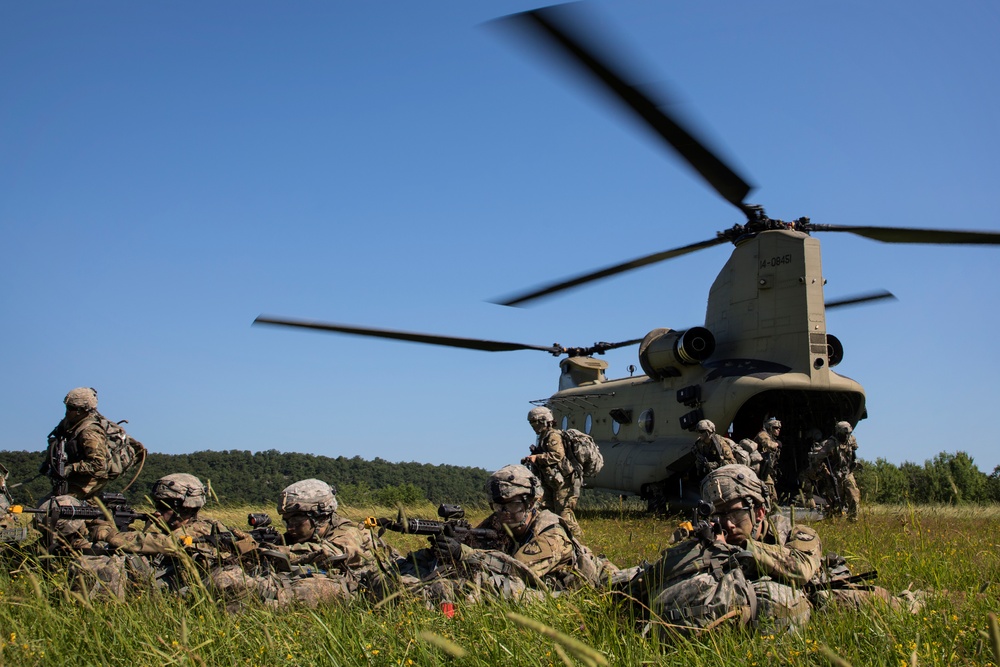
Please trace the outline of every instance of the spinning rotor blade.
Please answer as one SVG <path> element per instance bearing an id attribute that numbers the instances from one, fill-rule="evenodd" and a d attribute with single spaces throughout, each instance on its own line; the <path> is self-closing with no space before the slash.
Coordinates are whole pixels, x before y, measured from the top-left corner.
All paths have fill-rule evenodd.
<path id="1" fill-rule="evenodd" d="M 671 250 L 656 253 L 575 277 L 570 279 L 551 284 L 495 302 L 501 305 L 515 306 L 600 279 L 630 270 L 683 255 L 727 242 L 725 236 L 692 244 Z"/>
<path id="2" fill-rule="evenodd" d="M 524 350 L 538 350 L 557 355 L 562 353 L 563 349 L 559 346 L 551 346 L 547 347 L 524 344 L 445 336 L 374 328 L 358 327 L 313 321 L 278 318 L 261 315 L 254 320 L 254 324 L 265 324 L 319 330 L 363 336 L 392 339 L 412 342 L 493 352 Z"/>
<path id="3" fill-rule="evenodd" d="M 849 297 L 827 302 L 824 307 L 828 310 L 858 304 L 885 299 L 889 299 L 896 300 L 896 296 L 890 292 L 883 290 L 877 292 Z"/>
<path id="4" fill-rule="evenodd" d="M 599 56 L 597 29 L 584 29 L 582 11 L 571 5 L 559 5 L 511 15 L 498 20 L 503 24 L 514 26 L 546 46 L 550 47 L 587 72 L 609 92 L 634 112 L 646 125 L 663 139 L 725 199 L 745 212 L 744 201 L 751 190 L 751 186 L 673 117 L 633 85 L 627 83 L 620 69 L 616 72 L 616 62 L 621 64 L 622 58 L 612 58 L 607 47 Z"/>
<path id="5" fill-rule="evenodd" d="M 977 244 L 1000 245 L 1000 232 L 972 231 L 885 227 L 871 226 L 853 226 L 829 224 L 817 224 L 809 223 L 809 231 L 840 232 L 847 232 L 878 241 L 888 243 L 941 244 Z"/>

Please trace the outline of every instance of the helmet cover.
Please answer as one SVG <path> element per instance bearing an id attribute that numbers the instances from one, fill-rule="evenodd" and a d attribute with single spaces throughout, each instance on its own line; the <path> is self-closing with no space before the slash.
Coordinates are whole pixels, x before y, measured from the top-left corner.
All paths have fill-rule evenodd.
<path id="1" fill-rule="evenodd" d="M 554 421 L 554 416 L 550 409 L 543 406 L 530 409 L 527 418 L 529 422 L 545 421 L 546 423 Z"/>
<path id="2" fill-rule="evenodd" d="M 154 499 L 163 501 L 170 505 L 196 509 L 204 506 L 207 498 L 207 489 L 196 476 L 185 473 L 177 473 L 165 476 L 156 481 L 152 487 L 151 494 Z"/>
<path id="3" fill-rule="evenodd" d="M 530 505 L 541 496 L 541 484 L 538 478 L 525 465 L 508 465 L 494 472 L 487 481 L 485 489 L 492 503 L 505 503 L 522 496 L 528 496 Z"/>
<path id="4" fill-rule="evenodd" d="M 282 492 L 276 509 L 280 514 L 303 513 L 326 515 L 336 512 L 338 505 L 335 495 L 336 491 L 332 486 L 322 480 L 314 479 L 306 479 L 295 483 L 285 488 Z"/>
<path id="5" fill-rule="evenodd" d="M 97 393 L 95 389 L 87 387 L 79 387 L 70 391 L 64 399 L 64 404 L 69 408 L 87 410 L 94 410 L 97 406 Z"/>
<path id="6" fill-rule="evenodd" d="M 750 467 L 737 464 L 729 464 L 718 468 L 708 474 L 702 482 L 701 491 L 702 498 L 717 508 L 721 505 L 740 499 L 749 499 L 756 505 L 768 507 L 767 501 L 768 493 L 764 485 Z"/>

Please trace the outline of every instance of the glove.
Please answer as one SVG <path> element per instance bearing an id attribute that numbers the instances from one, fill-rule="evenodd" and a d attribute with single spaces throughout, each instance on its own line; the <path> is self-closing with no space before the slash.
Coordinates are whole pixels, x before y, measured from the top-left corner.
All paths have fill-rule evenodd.
<path id="1" fill-rule="evenodd" d="M 457 563 L 461 562 L 463 553 L 463 545 L 456 539 L 453 527 L 446 524 L 443 529 L 442 533 L 431 537 L 431 549 L 440 561 Z"/>
<path id="2" fill-rule="evenodd" d="M 118 532 L 117 528 L 113 524 L 103 523 L 96 523 L 91 527 L 90 538 L 91 542 L 109 542 Z"/>

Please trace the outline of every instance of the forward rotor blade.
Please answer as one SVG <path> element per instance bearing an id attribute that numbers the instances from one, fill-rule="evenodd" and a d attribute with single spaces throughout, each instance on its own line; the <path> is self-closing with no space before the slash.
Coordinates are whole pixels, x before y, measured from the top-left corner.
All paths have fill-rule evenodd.
<path id="1" fill-rule="evenodd" d="M 724 198 L 742 211 L 751 186 L 707 147 L 704 141 L 698 139 L 675 118 L 632 84 L 627 83 L 623 74 L 616 70 L 615 62 L 621 63 L 622 58 L 612 58 L 606 47 L 601 55 L 597 47 L 599 29 L 584 29 L 582 11 L 570 5 L 559 5 L 511 15 L 498 20 L 499 24 L 514 26 L 555 51 L 587 72 L 609 92 L 634 112 L 646 125 L 663 139 Z"/>
<path id="2" fill-rule="evenodd" d="M 711 239 L 671 250 L 653 254 L 558 282 L 495 302 L 501 305 L 516 306 L 562 291 L 577 287 L 593 281 L 658 262 L 663 261 L 727 242 L 727 238 L 721 237 Z"/>
<path id="3" fill-rule="evenodd" d="M 882 291 L 842 298 L 837 300 L 826 302 L 825 307 L 827 310 L 874 301 L 885 299 L 897 300 L 896 296 L 890 292 L 883 290 Z"/>
<path id="4" fill-rule="evenodd" d="M 1000 245 L 1000 232 L 948 230 L 867 226 L 855 226 L 824 224 L 809 224 L 809 231 L 840 232 L 850 233 L 881 242 L 892 243 L 935 244 L 971 244 Z"/>
<path id="5" fill-rule="evenodd" d="M 557 346 L 544 347 L 524 344 L 445 336 L 374 328 L 351 326 L 313 321 L 281 318 L 262 315 L 254 319 L 254 324 L 265 324 L 310 329 L 370 337 L 392 339 L 420 343 L 492 352 L 526 350 L 537 350 L 556 355 L 561 354 L 563 349 Z"/>

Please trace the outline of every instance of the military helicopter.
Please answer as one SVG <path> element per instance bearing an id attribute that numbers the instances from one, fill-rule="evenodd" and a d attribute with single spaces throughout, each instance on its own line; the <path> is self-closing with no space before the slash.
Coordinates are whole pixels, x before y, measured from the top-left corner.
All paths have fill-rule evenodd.
<path id="1" fill-rule="evenodd" d="M 767 417 L 778 416 L 783 423 L 779 492 L 793 494 L 811 443 L 807 433 L 815 427 L 828 436 L 837 421 L 856 423 L 867 416 L 864 390 L 858 382 L 833 371 L 845 354 L 841 342 L 827 331 L 825 310 L 893 297 L 885 291 L 825 303 L 820 245 L 813 232 L 844 232 L 887 243 L 1000 244 L 1000 233 L 993 232 L 818 224 L 805 217 L 785 221 L 769 217 L 761 206 L 747 202 L 752 187 L 681 122 L 629 81 L 624 71 L 583 29 L 577 7 L 564 4 L 505 17 L 498 21 L 553 51 L 614 97 L 672 149 L 724 199 L 741 212 L 741 221 L 708 239 L 620 263 L 532 289 L 500 300 L 502 305 L 519 306 L 614 275 L 729 242 L 735 248 L 710 289 L 704 325 L 681 329 L 657 328 L 641 338 L 582 347 L 545 346 L 373 328 L 260 315 L 254 323 L 303 328 L 493 352 L 537 349 L 561 357 L 558 392 L 534 403 L 550 406 L 562 428 L 580 429 L 596 438 L 605 459 L 604 469 L 587 485 L 644 498 L 652 510 L 689 498 L 697 491 L 692 430 L 705 417 L 736 440 L 754 437 Z M 605 360 L 595 358 L 610 350 L 638 344 L 640 375 L 608 380 Z"/>

